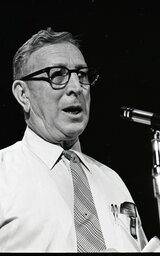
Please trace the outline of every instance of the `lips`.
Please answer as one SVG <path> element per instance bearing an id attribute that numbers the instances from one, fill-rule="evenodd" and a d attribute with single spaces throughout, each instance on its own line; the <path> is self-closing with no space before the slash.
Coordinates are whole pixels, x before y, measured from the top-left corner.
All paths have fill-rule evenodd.
<path id="1" fill-rule="evenodd" d="M 80 114 L 78 113 L 82 112 L 82 107 L 78 105 L 72 105 L 65 107 L 63 110 L 64 112 L 76 115 L 76 114 Z"/>

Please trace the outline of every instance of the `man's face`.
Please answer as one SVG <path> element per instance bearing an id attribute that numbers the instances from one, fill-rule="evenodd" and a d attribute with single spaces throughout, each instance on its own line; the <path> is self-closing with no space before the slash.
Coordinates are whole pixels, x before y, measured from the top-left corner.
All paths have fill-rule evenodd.
<path id="1" fill-rule="evenodd" d="M 30 117 L 28 121 L 28 125 L 43 138 L 52 143 L 62 144 L 65 141 L 71 141 L 75 142 L 80 134 L 82 133 L 88 123 L 90 104 L 90 90 L 89 86 L 86 88 L 80 85 L 77 73 L 72 73 L 69 81 L 65 88 L 54 90 L 47 81 L 32 81 L 28 82 L 30 103 Z M 70 43 L 60 43 L 53 45 L 48 45 L 38 50 L 31 55 L 27 65 L 28 74 L 46 67 L 63 65 L 69 69 L 75 69 L 80 66 L 85 67 L 87 66 L 83 56 L 79 49 Z M 37 76 L 41 77 L 47 77 L 46 73 Z"/>

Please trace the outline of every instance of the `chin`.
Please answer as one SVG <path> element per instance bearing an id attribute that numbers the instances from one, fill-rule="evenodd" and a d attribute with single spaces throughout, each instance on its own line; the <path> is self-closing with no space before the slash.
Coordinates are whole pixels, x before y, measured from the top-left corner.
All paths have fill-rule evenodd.
<path id="1" fill-rule="evenodd" d="M 68 137 L 67 138 L 73 139 L 79 137 L 81 135 L 85 128 L 83 127 L 79 127 L 81 126 L 77 127 L 73 127 L 69 129 L 66 129 L 64 134 Z"/>
<path id="2" fill-rule="evenodd" d="M 69 131 L 66 133 L 66 137 L 72 139 L 78 138 L 83 131 L 84 130 L 80 131 L 81 130 L 77 131 L 73 130 L 75 131 Z"/>
<path id="3" fill-rule="evenodd" d="M 83 132 L 85 129 L 87 125 L 87 122 L 83 120 L 83 122 L 74 122 L 66 124 L 66 123 L 61 124 L 61 131 L 67 138 L 72 139 L 79 137 Z"/>

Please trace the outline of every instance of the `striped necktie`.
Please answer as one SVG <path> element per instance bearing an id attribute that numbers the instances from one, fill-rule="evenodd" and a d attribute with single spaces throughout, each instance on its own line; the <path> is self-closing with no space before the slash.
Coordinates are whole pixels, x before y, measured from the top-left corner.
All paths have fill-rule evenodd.
<path id="1" fill-rule="evenodd" d="M 105 243 L 101 229 L 96 209 L 94 203 L 90 188 L 87 177 L 81 165 L 79 157 L 72 151 L 63 151 L 64 156 L 70 161 L 70 167 L 72 175 L 73 184 L 74 192 L 74 220 L 77 239 L 77 252 L 97 252 L 104 251 L 106 248 Z"/>

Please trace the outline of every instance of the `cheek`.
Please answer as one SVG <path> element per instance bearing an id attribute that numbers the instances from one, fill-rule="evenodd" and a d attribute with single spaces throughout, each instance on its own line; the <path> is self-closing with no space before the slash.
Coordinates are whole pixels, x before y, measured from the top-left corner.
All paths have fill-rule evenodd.
<path id="1" fill-rule="evenodd" d="M 52 91 L 48 90 L 42 90 L 42 89 L 40 90 L 32 93 L 31 100 L 31 102 L 32 110 L 40 116 L 43 116 L 43 119 L 47 118 L 47 119 L 55 116 L 56 115 L 58 106 L 59 99 L 58 95 L 56 98 Z"/>
<path id="2" fill-rule="evenodd" d="M 52 121 L 56 120 L 56 119 L 58 116 L 59 111 L 58 110 L 58 103 L 59 101 L 55 99 L 51 98 L 47 98 L 49 99 L 42 101 L 41 108 L 42 113 L 43 111 L 44 119 L 47 118 L 49 123 L 49 119 L 52 123 Z"/>

